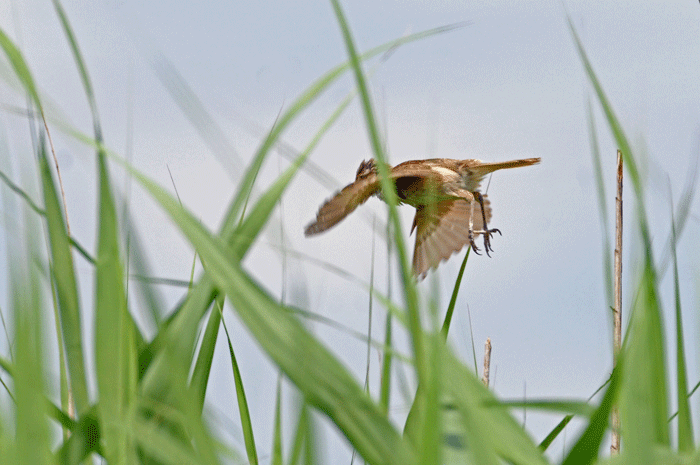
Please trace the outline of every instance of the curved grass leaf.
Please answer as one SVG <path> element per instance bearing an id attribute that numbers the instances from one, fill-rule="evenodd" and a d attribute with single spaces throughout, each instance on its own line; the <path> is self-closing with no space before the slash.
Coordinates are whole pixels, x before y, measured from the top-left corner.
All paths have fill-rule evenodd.
<path id="1" fill-rule="evenodd" d="M 226 246 L 224 242 L 208 233 L 194 217 L 179 206 L 167 193 L 138 173 L 133 173 L 137 179 L 165 209 L 192 243 L 202 258 L 207 273 L 221 289 L 225 291 L 241 319 L 264 350 L 305 396 L 309 402 L 329 417 L 368 462 L 406 464 L 414 463 L 411 451 L 391 425 L 349 373 L 324 346 L 319 343 L 292 315 L 289 308 L 278 303 L 260 288 L 241 268 L 235 253 Z M 255 210 L 249 215 L 254 216 Z"/>
<path id="2" fill-rule="evenodd" d="M 236 395 L 241 421 L 241 425 L 243 432 L 247 455 L 250 464 L 254 465 L 258 465 L 258 460 L 254 437 L 252 424 L 246 396 L 241 375 L 229 333 L 223 318 L 220 318 L 225 331 L 228 344 L 232 367 L 233 374 L 236 390 Z M 220 316 L 223 308 L 217 305 L 216 311 Z"/>
<path id="3" fill-rule="evenodd" d="M 588 78 L 601 105 L 609 126 L 624 158 L 624 163 L 630 176 L 636 200 L 638 228 L 642 239 L 644 257 L 640 272 L 639 292 L 633 308 L 624 349 L 626 364 L 620 399 L 620 410 L 625 451 L 632 463 L 643 463 L 655 447 L 668 447 L 669 440 L 667 395 L 663 329 L 663 321 L 661 317 L 661 306 L 658 293 L 658 272 L 654 265 L 651 237 L 645 210 L 643 186 L 630 145 L 596 75 L 570 18 L 568 17 L 569 28 Z"/>

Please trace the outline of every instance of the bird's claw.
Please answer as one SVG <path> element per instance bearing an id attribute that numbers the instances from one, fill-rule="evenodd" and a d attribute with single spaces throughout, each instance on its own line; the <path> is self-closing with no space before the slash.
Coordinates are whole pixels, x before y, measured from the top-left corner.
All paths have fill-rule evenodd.
<path id="1" fill-rule="evenodd" d="M 471 246 L 473 251 L 478 255 L 480 255 L 479 250 L 475 243 L 474 238 L 475 235 L 482 234 L 484 237 L 484 248 L 486 252 L 487 256 L 491 257 L 490 256 L 489 252 L 493 250 L 490 243 L 490 236 L 496 232 L 500 235 L 502 235 L 501 231 L 496 228 L 492 228 L 492 229 L 480 231 L 469 231 L 469 242 Z"/>
<path id="2" fill-rule="evenodd" d="M 469 232 L 469 242 L 471 247 L 475 254 L 480 255 L 481 255 L 477 246 L 474 240 L 474 231 L 470 229 Z M 488 254 L 488 249 L 487 252 Z"/>

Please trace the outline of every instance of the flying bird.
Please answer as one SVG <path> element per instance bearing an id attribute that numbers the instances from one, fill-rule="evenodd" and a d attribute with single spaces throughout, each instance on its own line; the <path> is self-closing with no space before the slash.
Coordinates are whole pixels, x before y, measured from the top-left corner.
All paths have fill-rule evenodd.
<path id="1" fill-rule="evenodd" d="M 500 169 L 521 167 L 540 163 L 540 157 L 491 163 L 475 159 L 458 160 L 454 159 L 432 159 L 407 161 L 392 168 L 388 166 L 390 179 L 394 182 L 399 204 L 407 204 L 417 208 L 411 232 L 416 229 L 416 236 L 413 260 L 413 272 L 419 279 L 423 279 L 429 269 L 434 268 L 468 244 L 479 254 L 474 238 L 483 234 L 485 251 L 489 257 L 491 235 L 501 231 L 487 228 L 491 213 L 490 201 L 479 190 L 480 183 L 487 174 Z M 376 161 L 371 159 L 361 163 L 357 171 L 355 181 L 337 193 L 320 207 L 315 221 L 305 228 L 305 236 L 312 236 L 330 229 L 372 196 L 384 200 Z"/>

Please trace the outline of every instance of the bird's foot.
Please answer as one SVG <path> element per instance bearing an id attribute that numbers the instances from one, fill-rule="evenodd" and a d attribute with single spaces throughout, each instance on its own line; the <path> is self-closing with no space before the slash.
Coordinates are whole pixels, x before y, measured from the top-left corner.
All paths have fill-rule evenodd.
<path id="1" fill-rule="evenodd" d="M 490 256 L 489 252 L 493 250 L 490 243 L 490 239 L 491 235 L 497 232 L 500 235 L 502 235 L 501 230 L 494 228 L 486 230 L 469 231 L 469 241 L 472 248 L 477 255 L 481 255 L 480 254 L 477 247 L 474 241 L 474 236 L 480 234 L 484 235 L 484 248 L 486 252 L 487 256 L 491 257 Z"/>

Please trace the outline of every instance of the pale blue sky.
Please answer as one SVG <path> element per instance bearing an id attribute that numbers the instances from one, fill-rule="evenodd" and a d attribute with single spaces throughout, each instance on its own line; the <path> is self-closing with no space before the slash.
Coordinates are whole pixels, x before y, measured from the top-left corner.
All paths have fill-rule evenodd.
<path id="1" fill-rule="evenodd" d="M 561 1 L 407 2 L 343 2 L 358 47 L 363 50 L 409 33 L 460 21 L 472 21 L 471 26 L 400 47 L 369 81 L 392 162 L 431 157 L 476 158 L 492 161 L 541 156 L 541 165 L 494 174 L 488 191 L 493 207 L 492 225 L 504 233 L 494 239 L 492 258 L 471 256 L 451 333 L 452 344 L 470 364 L 469 307 L 479 361 L 487 336 L 493 341 L 492 372 L 496 394 L 505 398 L 527 397 L 587 397 L 607 378 L 611 367 L 610 323 L 602 276 L 601 232 L 589 141 L 586 100 L 592 98 L 605 171 L 609 216 L 613 215 L 615 146 L 587 83 L 573 45 Z M 135 165 L 170 189 L 169 166 L 183 202 L 214 229 L 235 189 L 233 178 L 243 169 L 233 155 L 223 163 L 215 158 L 156 77 L 148 61 L 155 52 L 169 58 L 222 129 L 243 164 L 249 160 L 261 137 L 249 127 L 269 128 L 279 112 L 323 72 L 345 60 L 345 50 L 330 4 L 323 2 L 149 2 L 114 0 L 64 3 L 92 76 L 107 143 L 121 154 L 131 144 Z M 700 5 L 696 2 L 566 2 L 599 78 L 635 149 L 646 180 L 655 256 L 660 259 L 670 230 L 666 180 L 670 178 L 676 202 L 700 147 L 700 25 Z M 0 2 L 0 26 L 19 43 L 42 90 L 80 130 L 90 134 L 89 112 L 69 50 L 49 1 Z M 385 219 L 385 206 L 373 199 L 336 228 L 317 238 L 305 239 L 302 229 L 332 192 L 302 172 L 282 200 L 287 247 L 348 270 L 367 283 L 370 275 L 372 232 L 366 218 Z M 360 286 L 291 256 L 287 261 L 287 299 L 363 332 L 367 329 L 367 292 Z M 74 235 L 90 248 L 95 238 L 94 168 L 92 151 L 54 131 Z M 193 254 L 156 206 L 134 187 L 131 206 L 158 276 L 187 280 Z M 311 159 L 338 179 L 336 189 L 351 181 L 360 161 L 371 156 L 361 112 L 355 103 L 323 140 Z M 242 328 L 233 325 L 261 452 L 269 449 L 276 374 Z M 698 333 L 698 200 L 680 245 L 681 285 L 688 333 Z M 348 74 L 283 134 L 286 142 L 300 150 L 355 83 Z M 274 230 L 247 257 L 246 267 L 274 294 L 281 294 L 281 262 Z M 364 376 L 364 346 L 347 335 L 318 325 L 314 327 L 358 376 Z M 30 162 L 26 122 L 4 112 L 0 114 L 14 168 Z M 218 416 L 237 418 L 225 352 L 217 353 L 213 388 Z M 628 293 L 634 272 L 633 200 L 626 185 L 625 288 Z M 463 253 L 438 268 L 442 307 L 446 305 Z M 527 426 L 538 443 L 561 417 L 527 414 Z M 350 455 L 342 439 L 329 431 L 326 451 L 328 463 L 348 463 Z M 377 237 L 376 280 L 386 290 L 386 244 Z M 258 182 L 266 186 L 287 162 L 269 160 Z M 0 104 L 23 105 L 24 99 L 4 83 L 0 87 Z M 697 343 L 688 341 L 691 384 L 698 380 Z M 92 291 L 89 265 L 79 264 L 86 303 Z M 672 291 L 668 274 L 662 285 L 664 308 L 670 316 Z M 392 406 L 399 422 L 408 408 L 397 392 Z M 372 354 L 371 388 L 378 386 L 377 353 Z M 414 210 L 403 206 L 404 225 L 407 233 Z M 375 311 L 374 332 L 382 331 L 383 312 Z M 168 302 L 175 303 L 182 290 L 164 290 Z M 0 295 L 6 295 L 5 269 L 0 270 Z M 551 447 L 554 457 L 563 449 L 563 437 Z M 11 229 L 0 227 L 0 246 Z M 239 434 L 234 432 L 232 443 L 242 450 Z M 431 275 L 420 288 L 428 295 Z M 675 329 L 667 315 L 666 334 Z M 576 433 L 569 431 L 565 440 L 570 445 Z"/>

